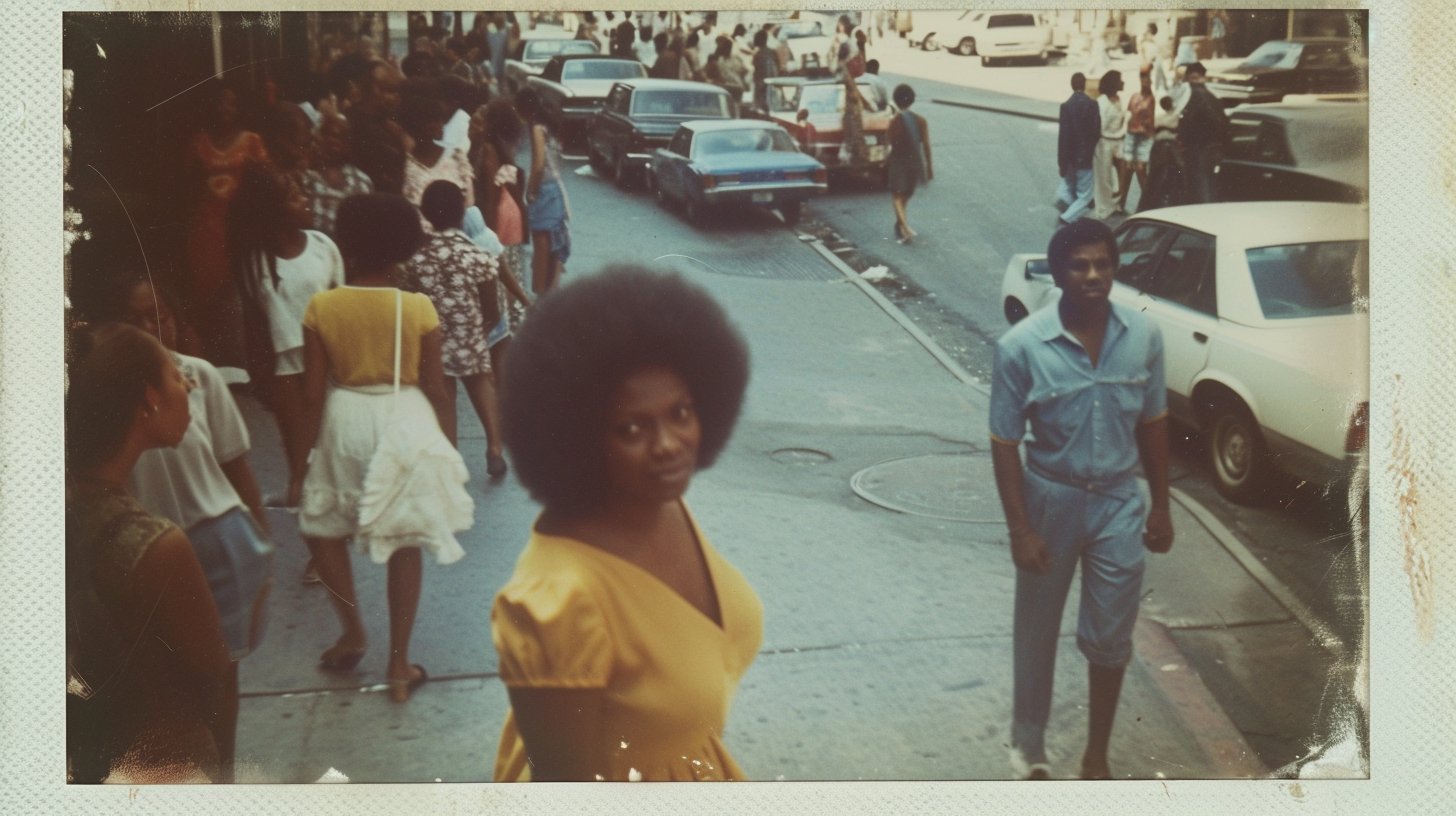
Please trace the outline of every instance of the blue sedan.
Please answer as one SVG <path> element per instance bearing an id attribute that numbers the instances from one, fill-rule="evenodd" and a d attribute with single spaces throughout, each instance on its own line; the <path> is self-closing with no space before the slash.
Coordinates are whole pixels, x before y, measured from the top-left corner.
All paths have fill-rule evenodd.
<path id="1" fill-rule="evenodd" d="M 707 120 L 686 122 L 679 127 L 667 147 L 655 150 L 650 163 L 648 179 L 663 206 L 680 205 L 689 222 L 700 223 L 706 210 L 718 205 L 746 205 L 778 210 L 789 224 L 797 222 L 803 200 L 823 194 L 827 188 L 827 170 L 819 161 L 800 152 L 792 137 L 782 128 L 770 122 L 750 120 Z"/>

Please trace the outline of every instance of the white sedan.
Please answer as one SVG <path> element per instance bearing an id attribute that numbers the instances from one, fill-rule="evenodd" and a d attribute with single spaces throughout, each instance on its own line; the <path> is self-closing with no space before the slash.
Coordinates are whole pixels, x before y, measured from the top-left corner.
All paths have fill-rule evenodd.
<path id="1" fill-rule="evenodd" d="M 1121 262 L 1110 298 L 1143 312 L 1158 323 L 1163 333 L 1169 404 L 1174 417 L 1206 432 L 1216 487 L 1226 497 L 1240 502 L 1256 496 L 1273 466 L 1310 483 L 1329 484 L 1348 478 L 1364 450 L 1368 417 L 1368 212 L 1362 205 L 1318 202 L 1249 202 L 1174 207 L 1129 217 L 1115 232 Z M 1060 299 L 1043 254 L 1014 255 L 1002 280 L 1003 311 L 1011 324 Z"/>

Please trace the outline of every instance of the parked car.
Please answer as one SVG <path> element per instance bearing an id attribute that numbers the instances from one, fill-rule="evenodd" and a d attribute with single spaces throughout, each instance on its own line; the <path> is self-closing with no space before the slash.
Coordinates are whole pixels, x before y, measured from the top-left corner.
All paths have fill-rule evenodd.
<path id="1" fill-rule="evenodd" d="M 1280 102 L 1286 94 L 1335 93 L 1352 93 L 1364 90 L 1367 84 L 1367 71 L 1352 59 L 1349 41 L 1338 38 L 1304 38 L 1266 41 L 1232 70 L 1210 73 L 1207 79 L 1207 88 L 1228 107 L 1249 103 Z"/>
<path id="2" fill-rule="evenodd" d="M 682 123 L 667 146 L 654 151 L 647 179 L 663 206 L 680 205 L 688 221 L 699 224 L 706 210 L 719 205 L 746 205 L 778 210 L 788 224 L 797 223 L 803 200 L 823 194 L 827 188 L 827 171 L 823 164 L 799 151 L 794 139 L 781 127 L 770 122 L 751 120 L 705 120 Z"/>
<path id="3" fill-rule="evenodd" d="M 1368 419 L 1368 211 L 1360 205 L 1325 202 L 1213 203 L 1163 209 L 1129 218 L 1115 231 L 1121 263 L 1110 298 L 1150 316 L 1162 329 L 1169 404 L 1174 418 L 1206 432 L 1215 485 L 1226 498 L 1242 502 L 1256 497 L 1274 467 L 1314 484 L 1339 483 L 1359 467 Z M 1011 323 L 1060 299 L 1042 254 L 1015 255 L 1003 276 L 1002 295 L 1006 317 Z"/>
<path id="4" fill-rule="evenodd" d="M 589 117 L 603 106 L 607 95 L 616 80 L 646 78 L 646 68 L 635 59 L 591 54 L 557 54 L 547 62 L 540 75 L 527 77 L 527 86 L 539 92 L 547 116 L 564 140 L 574 140 L 580 136 Z"/>
<path id="5" fill-rule="evenodd" d="M 1041 12 L 1031 11 L 971 11 L 965 12 L 953 22 L 943 23 L 938 30 L 925 34 L 926 51 L 938 47 L 962 56 L 980 56 L 982 65 L 989 66 L 995 61 L 1019 58 L 1032 58 L 1044 64 L 1051 49 L 1052 31 Z"/>
<path id="6" fill-rule="evenodd" d="M 626 186 L 649 164 L 655 149 L 666 146 L 681 124 L 689 120 L 735 118 L 736 106 L 729 93 L 717 86 L 702 82 L 649 78 L 616 81 L 609 93 L 605 105 L 587 120 L 587 155 L 593 167 L 600 171 L 609 171 L 619 185 Z"/>
<path id="7" fill-rule="evenodd" d="M 1283 103 L 1243 106 L 1229 113 L 1231 137 L 1219 167 L 1217 190 L 1220 201 L 1293 200 L 1363 202 L 1368 194 L 1368 104 L 1361 102 L 1315 102 L 1299 104 Z"/>
<path id="8" fill-rule="evenodd" d="M 843 144 L 843 113 L 845 105 L 845 86 L 834 79 L 809 79 L 801 77 L 778 77 L 767 80 L 770 119 L 788 131 L 804 152 L 812 156 L 829 168 L 840 168 L 843 164 L 839 155 Z M 890 100 L 881 98 L 867 79 L 856 83 L 871 105 L 865 108 L 862 119 L 869 165 L 875 174 L 883 177 L 889 156 L 888 126 L 898 111 Z"/>
<path id="9" fill-rule="evenodd" d="M 501 81 L 505 91 L 512 94 L 525 87 L 529 77 L 539 75 L 551 58 L 559 54 L 596 54 L 600 51 L 596 44 L 588 40 L 565 39 L 559 36 L 531 38 L 528 33 L 516 46 L 504 64 L 504 76 Z"/>

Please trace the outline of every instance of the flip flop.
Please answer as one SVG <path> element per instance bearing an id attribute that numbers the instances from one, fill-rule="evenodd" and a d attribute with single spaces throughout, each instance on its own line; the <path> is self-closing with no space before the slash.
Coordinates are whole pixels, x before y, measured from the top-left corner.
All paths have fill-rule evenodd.
<path id="1" fill-rule="evenodd" d="M 367 647 L 342 647 L 336 644 L 321 655 L 320 662 L 320 667 L 328 671 L 339 672 L 348 672 L 353 670 L 359 663 L 366 652 Z"/>
<path id="2" fill-rule="evenodd" d="M 414 691 L 423 685 L 429 679 L 427 671 L 420 664 L 411 664 L 411 668 L 418 671 L 418 676 L 410 680 L 403 680 L 389 679 L 388 683 L 392 700 L 399 703 L 407 702 Z"/>

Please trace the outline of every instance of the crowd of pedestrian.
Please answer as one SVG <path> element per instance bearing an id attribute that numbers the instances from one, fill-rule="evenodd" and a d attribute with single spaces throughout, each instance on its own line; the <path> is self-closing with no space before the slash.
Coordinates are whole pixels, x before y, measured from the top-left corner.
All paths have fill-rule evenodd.
<path id="1" fill-rule="evenodd" d="M 1087 94 L 1088 77 L 1079 71 L 1071 76 L 1072 96 L 1060 106 L 1058 164 L 1061 184 L 1054 198 L 1059 227 L 1090 214 L 1104 221 L 1125 214 L 1134 179 L 1140 187 L 1138 211 L 1182 204 L 1208 203 L 1215 200 L 1215 169 L 1229 136 L 1229 123 L 1221 102 L 1205 87 L 1207 69 L 1190 54 L 1184 54 L 1162 79 L 1162 58 L 1156 24 L 1151 22 L 1137 44 L 1140 57 L 1139 87 L 1135 93 L 1124 94 L 1122 73 L 1109 69 L 1097 79 L 1096 100 Z M 1162 83 L 1165 91 L 1161 96 L 1154 89 Z"/>

